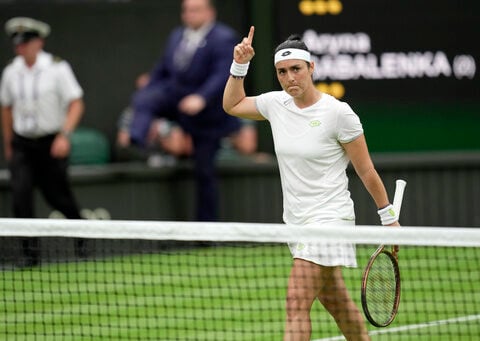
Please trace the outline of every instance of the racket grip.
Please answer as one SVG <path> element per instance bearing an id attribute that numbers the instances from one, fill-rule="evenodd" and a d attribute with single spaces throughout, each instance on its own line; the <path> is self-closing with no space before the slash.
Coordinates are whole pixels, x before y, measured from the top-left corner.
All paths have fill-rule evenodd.
<path id="1" fill-rule="evenodd" d="M 395 192 L 394 196 L 393 205 L 398 217 L 400 216 L 401 207 L 403 199 L 404 192 L 406 185 L 406 181 L 401 179 L 397 179 L 396 182 Z"/>

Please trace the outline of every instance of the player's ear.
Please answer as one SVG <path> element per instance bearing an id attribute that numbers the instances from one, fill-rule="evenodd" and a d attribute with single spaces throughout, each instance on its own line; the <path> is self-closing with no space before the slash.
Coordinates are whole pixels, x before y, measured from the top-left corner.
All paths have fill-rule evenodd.
<path id="1" fill-rule="evenodd" d="M 308 68 L 311 75 L 313 75 L 313 72 L 315 67 L 315 63 L 312 61 L 310 61 L 308 65 Z"/>

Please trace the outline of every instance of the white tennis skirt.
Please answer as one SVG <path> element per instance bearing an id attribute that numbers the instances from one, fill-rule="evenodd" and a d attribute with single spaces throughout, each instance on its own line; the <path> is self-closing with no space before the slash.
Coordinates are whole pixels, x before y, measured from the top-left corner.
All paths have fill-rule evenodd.
<path id="1" fill-rule="evenodd" d="M 289 248 L 293 258 L 301 259 L 325 266 L 334 266 L 357 267 L 356 252 L 355 244 L 345 243 L 299 243 L 295 242 L 293 243 L 288 243 Z M 354 226 L 356 222 L 352 221 L 339 220 L 337 221 L 329 221 L 327 225 L 343 225 Z M 316 224 L 318 227 L 318 222 Z"/>

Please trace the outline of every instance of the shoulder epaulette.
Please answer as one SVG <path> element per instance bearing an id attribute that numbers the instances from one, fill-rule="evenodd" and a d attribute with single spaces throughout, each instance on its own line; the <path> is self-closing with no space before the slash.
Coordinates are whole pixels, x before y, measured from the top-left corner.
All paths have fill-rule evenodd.
<path id="1" fill-rule="evenodd" d="M 53 56 L 53 61 L 54 63 L 58 63 L 64 60 L 62 59 L 64 58 L 62 58 L 58 56 Z"/>

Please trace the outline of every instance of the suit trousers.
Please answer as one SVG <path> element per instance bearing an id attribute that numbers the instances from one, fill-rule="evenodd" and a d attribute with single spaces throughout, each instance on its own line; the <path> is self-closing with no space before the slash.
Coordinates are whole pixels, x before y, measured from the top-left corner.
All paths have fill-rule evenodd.
<path id="1" fill-rule="evenodd" d="M 202 117 L 189 117 L 184 114 L 179 113 L 176 107 L 180 96 L 174 96 L 161 87 L 151 84 L 145 88 L 137 91 L 133 97 L 133 105 L 135 109 L 135 113 L 130 130 L 132 142 L 139 145 L 144 145 L 144 140 L 153 116 L 164 117 L 176 121 L 183 129 L 192 136 L 194 150 L 193 155 L 196 192 L 196 207 L 195 220 L 200 221 L 216 221 L 218 217 L 218 182 L 216 174 L 216 157 L 219 150 L 221 138 L 241 128 L 239 120 L 224 113 L 221 108 L 217 110 L 219 119 L 209 121 L 208 115 L 204 120 L 203 125 L 195 124 L 196 119 L 200 121 Z M 204 112 L 198 115 L 212 114 Z"/>
<path id="2" fill-rule="evenodd" d="M 193 136 L 194 154 L 193 153 L 194 163 L 194 172 L 196 187 L 196 221 L 216 221 L 218 218 L 218 206 L 219 196 L 218 181 L 216 173 L 216 156 L 220 146 L 220 139 L 216 138 L 197 137 Z"/>

